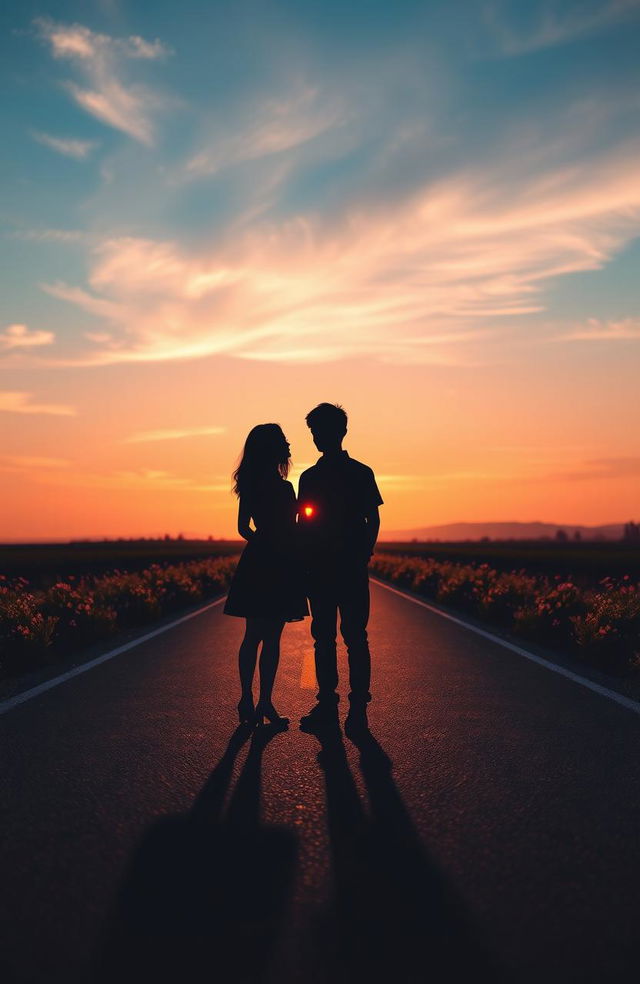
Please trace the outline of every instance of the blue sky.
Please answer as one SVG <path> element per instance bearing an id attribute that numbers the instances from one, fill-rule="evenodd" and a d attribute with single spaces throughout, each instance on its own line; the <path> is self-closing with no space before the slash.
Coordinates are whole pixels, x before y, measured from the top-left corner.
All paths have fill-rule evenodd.
<path id="1" fill-rule="evenodd" d="M 560 363 L 572 366 L 567 385 L 590 419 L 593 373 L 625 374 L 638 357 L 640 326 L 637 290 L 640 224 L 640 0 L 444 3 L 129 2 L 100 0 L 90 3 L 5 3 L 1 21 L 3 116 L 1 216 L 0 408 L 17 418 L 27 406 L 55 404 L 66 391 L 76 412 L 90 416 L 84 372 L 197 360 L 244 361 L 269 366 L 324 368 L 352 359 L 369 365 L 424 367 L 425 372 L 477 373 L 531 369 L 531 407 L 543 380 Z M 635 457 L 640 449 L 612 434 L 618 456 Z M 634 395 L 621 384 L 628 407 Z"/>
<path id="2" fill-rule="evenodd" d="M 144 340 L 110 322 L 112 356 L 76 338 L 77 325 L 92 321 L 104 328 L 104 313 L 122 290 L 118 279 L 87 291 L 109 243 L 138 242 L 133 261 L 145 263 L 155 244 L 170 244 L 171 262 L 187 264 L 199 256 L 207 268 L 223 254 L 251 253 L 251 238 L 285 243 L 281 263 L 311 237 L 322 268 L 326 240 L 344 237 L 344 253 L 359 249 L 347 230 L 360 222 L 365 241 L 383 224 L 391 246 L 362 276 L 362 285 L 387 276 L 407 289 L 407 266 L 437 270 L 438 239 L 406 213 L 432 197 L 437 221 L 486 226 L 484 251 L 493 249 L 496 233 L 486 213 L 551 210 L 548 248 L 525 238 L 528 218 L 501 225 L 523 258 L 515 273 L 532 303 L 514 286 L 512 303 L 502 307 L 528 330 L 553 316 L 554 299 L 561 321 L 632 318 L 633 276 L 623 258 L 638 233 L 634 158 L 638 148 L 640 4 L 619 1 L 606 3 L 328 4 L 215 3 L 157 4 L 8 4 L 3 34 L 6 153 L 2 201 L 6 317 L 10 323 L 45 318 L 63 347 L 87 358 L 122 358 L 145 351 Z M 583 271 L 598 271 L 597 312 L 571 281 Z M 462 319 L 486 326 L 490 306 L 468 302 Z M 441 237 L 450 268 L 476 249 L 474 241 L 454 249 Z M 219 339 L 226 348 L 242 351 L 246 328 L 233 317 L 233 338 Z M 435 320 L 432 307 L 412 303 L 409 322 Z M 266 349 L 286 355 L 290 347 L 273 340 Z M 489 279 L 499 272 L 500 257 L 485 266 Z M 554 218 L 563 195 L 576 202 Z M 417 235 L 421 240 L 407 258 L 405 241 Z M 317 303 L 311 283 L 301 305 Z M 399 277 L 393 247 L 398 239 L 398 264 L 407 264 Z M 438 303 L 438 320 L 445 327 L 446 313 Z M 322 298 L 322 310 L 332 310 L 332 298 Z M 337 346 L 328 342 L 326 356 L 332 359 Z"/>

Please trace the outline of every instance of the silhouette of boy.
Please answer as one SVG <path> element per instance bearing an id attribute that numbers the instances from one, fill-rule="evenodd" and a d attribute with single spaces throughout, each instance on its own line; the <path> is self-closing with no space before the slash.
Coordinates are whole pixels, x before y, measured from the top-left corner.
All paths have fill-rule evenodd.
<path id="1" fill-rule="evenodd" d="M 300 478 L 298 500 L 298 522 L 312 618 L 311 631 L 314 641 L 316 674 L 318 685 L 317 704 L 301 722 L 309 727 L 335 717 L 338 678 L 336 654 L 337 617 L 340 613 L 340 630 L 348 651 L 350 689 L 350 709 L 346 724 L 366 724 L 366 706 L 370 699 L 370 656 L 367 633 L 369 610 L 368 562 L 373 552 L 380 524 L 378 507 L 383 503 L 372 469 L 350 457 L 341 445 L 347 430 L 347 414 L 341 406 L 322 402 L 305 417 L 315 444 L 322 455 L 316 464 L 305 471 Z"/>

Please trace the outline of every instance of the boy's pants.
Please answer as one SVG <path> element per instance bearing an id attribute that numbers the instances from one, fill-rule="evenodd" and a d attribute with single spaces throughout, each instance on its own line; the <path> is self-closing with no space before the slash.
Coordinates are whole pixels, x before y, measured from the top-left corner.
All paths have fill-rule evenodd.
<path id="1" fill-rule="evenodd" d="M 340 631 L 346 645 L 348 654 L 350 689 L 349 699 L 352 703 L 365 704 L 372 698 L 369 691 L 371 669 L 367 630 L 370 606 L 368 570 L 367 563 L 347 561 L 330 570 L 320 569 L 310 572 L 309 597 L 312 618 L 311 631 L 314 641 L 316 675 L 319 689 L 316 699 L 335 701 L 338 678 L 336 651 L 337 619 L 340 614 Z"/>

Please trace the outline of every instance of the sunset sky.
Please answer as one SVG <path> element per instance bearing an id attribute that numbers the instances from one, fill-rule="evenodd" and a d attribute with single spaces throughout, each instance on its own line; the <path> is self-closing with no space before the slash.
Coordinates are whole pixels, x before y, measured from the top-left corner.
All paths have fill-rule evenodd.
<path id="1" fill-rule="evenodd" d="M 536 520 L 592 524 L 640 519 L 640 301 L 640 0 L 424 2 L 230 2 L 91 0 L 52 3 L 8 0 L 1 16 L 2 130 L 0 360 L 1 487 L 0 540 L 177 533 L 222 536 L 236 533 L 230 475 L 247 432 L 257 422 L 278 421 L 291 441 L 296 475 L 318 457 L 303 418 L 318 401 L 340 402 L 350 415 L 346 448 L 379 475 L 384 532 L 455 521 Z"/>

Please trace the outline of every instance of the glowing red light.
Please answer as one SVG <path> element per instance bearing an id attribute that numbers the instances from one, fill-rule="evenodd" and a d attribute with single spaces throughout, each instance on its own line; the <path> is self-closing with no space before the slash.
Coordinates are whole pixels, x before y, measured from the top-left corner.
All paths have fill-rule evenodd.
<path id="1" fill-rule="evenodd" d="M 307 518 L 312 517 L 315 511 L 313 506 L 308 505 L 304 507 L 303 512 L 304 514 Z"/>

